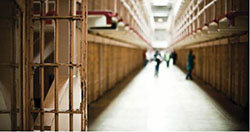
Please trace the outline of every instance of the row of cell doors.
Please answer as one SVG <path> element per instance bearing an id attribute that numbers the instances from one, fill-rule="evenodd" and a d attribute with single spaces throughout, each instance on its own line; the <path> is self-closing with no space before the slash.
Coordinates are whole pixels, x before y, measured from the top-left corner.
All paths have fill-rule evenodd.
<path id="1" fill-rule="evenodd" d="M 87 43 L 86 39 L 87 33 L 86 8 L 86 0 L 78 1 L 80 0 L 1 0 L 0 3 L 0 130 L 86 130 L 87 114 L 87 93 L 86 67 L 86 56 Z M 76 10 L 82 10 L 82 15 L 76 14 Z"/>

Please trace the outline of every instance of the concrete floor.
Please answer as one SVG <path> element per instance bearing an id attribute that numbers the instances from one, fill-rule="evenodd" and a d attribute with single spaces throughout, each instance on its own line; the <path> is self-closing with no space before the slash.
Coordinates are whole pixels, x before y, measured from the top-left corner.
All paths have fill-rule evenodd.
<path id="1" fill-rule="evenodd" d="M 159 77 L 154 77 L 154 63 L 150 63 L 136 75 L 132 75 L 121 83 L 115 88 L 108 92 L 100 99 L 89 106 L 88 116 L 89 124 L 89 130 L 108 131 L 110 130 L 115 131 L 128 131 L 133 130 L 140 131 L 181 130 L 189 131 L 196 130 L 248 130 L 248 114 L 238 106 L 234 105 L 230 100 L 212 89 L 208 86 L 196 80 L 196 81 L 185 80 L 185 74 L 178 67 L 171 65 L 168 69 L 165 67 L 166 63 L 161 63 Z"/>

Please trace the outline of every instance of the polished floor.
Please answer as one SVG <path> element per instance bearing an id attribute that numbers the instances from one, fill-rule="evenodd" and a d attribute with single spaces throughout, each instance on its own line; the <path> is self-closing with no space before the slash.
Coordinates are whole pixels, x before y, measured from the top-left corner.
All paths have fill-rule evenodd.
<path id="1" fill-rule="evenodd" d="M 172 65 L 168 68 L 166 68 L 166 63 L 162 63 L 160 67 L 159 77 L 154 77 L 154 63 L 150 63 L 142 70 L 123 81 L 115 88 L 108 92 L 101 98 L 89 106 L 88 129 L 90 130 L 107 131 L 130 131 L 134 130 L 139 131 L 174 131 L 183 130 L 187 131 L 198 130 L 210 130 L 214 131 L 221 130 L 248 130 L 248 122 L 247 120 L 248 116 L 244 110 L 234 104 L 224 96 L 213 90 L 208 86 L 196 80 L 195 81 L 185 80 L 185 74 L 177 67 Z"/>

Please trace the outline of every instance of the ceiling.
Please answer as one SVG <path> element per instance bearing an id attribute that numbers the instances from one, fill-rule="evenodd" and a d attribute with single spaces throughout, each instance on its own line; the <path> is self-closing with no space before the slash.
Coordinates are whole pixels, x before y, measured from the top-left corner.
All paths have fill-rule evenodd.
<path id="1" fill-rule="evenodd" d="M 169 17 L 172 11 L 173 7 L 173 1 L 171 0 L 152 0 L 151 3 L 151 8 L 154 20 L 155 25 L 154 28 L 154 34 L 152 46 L 155 48 L 163 48 L 167 47 L 168 39 L 167 22 L 168 24 Z"/>

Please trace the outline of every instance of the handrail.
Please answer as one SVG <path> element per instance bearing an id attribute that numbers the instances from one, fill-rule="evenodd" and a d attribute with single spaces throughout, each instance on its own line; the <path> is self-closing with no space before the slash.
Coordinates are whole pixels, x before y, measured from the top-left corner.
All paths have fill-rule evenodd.
<path id="1" fill-rule="evenodd" d="M 176 17 L 179 18 L 175 20 L 176 24 L 174 29 L 173 29 L 175 33 L 173 37 L 174 41 L 173 40 L 174 43 L 178 42 L 182 40 L 193 33 L 198 31 L 199 29 L 200 31 L 203 26 L 208 26 L 211 22 L 215 22 L 218 23 L 220 19 L 226 17 L 231 20 L 235 17 L 229 17 L 232 15 L 229 15 L 235 12 L 240 12 L 241 15 L 245 15 L 246 17 L 245 9 L 246 7 L 243 5 L 239 5 L 242 1 L 243 0 L 236 1 L 234 2 L 238 2 L 239 7 L 240 6 L 241 6 L 245 7 L 245 8 L 242 9 L 237 6 L 233 6 L 227 7 L 229 5 L 233 4 L 228 2 L 231 2 L 227 0 L 224 1 L 220 0 L 212 0 L 208 3 L 205 3 L 208 1 L 204 0 L 196 0 L 195 4 L 193 0 L 192 0 L 182 14 L 183 15 Z M 225 9 L 221 10 L 217 9 L 221 7 L 225 7 Z M 220 2 L 219 5 L 215 3 Z M 237 16 L 240 16 L 239 13 L 238 14 Z"/>
<path id="2" fill-rule="evenodd" d="M 214 0 L 212 1 L 203 8 L 192 20 L 187 23 L 189 24 L 187 24 L 180 30 L 178 31 L 181 32 L 186 28 L 198 18 L 202 13 L 215 3 L 217 0 Z"/>
<path id="3" fill-rule="evenodd" d="M 144 11 L 141 4 L 137 4 L 141 2 L 142 1 L 126 0 L 114 0 L 111 2 L 106 2 L 110 0 L 104 0 L 100 2 L 101 6 L 95 7 L 93 4 L 97 2 L 94 0 L 89 0 L 90 3 L 94 3 L 89 5 L 93 5 L 89 8 L 90 10 L 88 11 L 97 11 L 109 9 L 111 12 L 119 14 L 117 15 L 119 21 L 120 18 L 118 16 L 120 16 L 124 20 L 125 24 L 128 24 L 139 32 L 144 38 L 149 40 L 148 37 L 150 33 L 150 30 L 148 25 L 147 25 L 145 17 L 143 15 L 143 11 Z M 110 8 L 112 5 L 112 9 L 110 10 Z M 123 12 L 126 11 L 128 12 Z M 92 6 L 92 10 L 91 8 Z M 128 14 L 125 14 L 126 13 Z"/>

